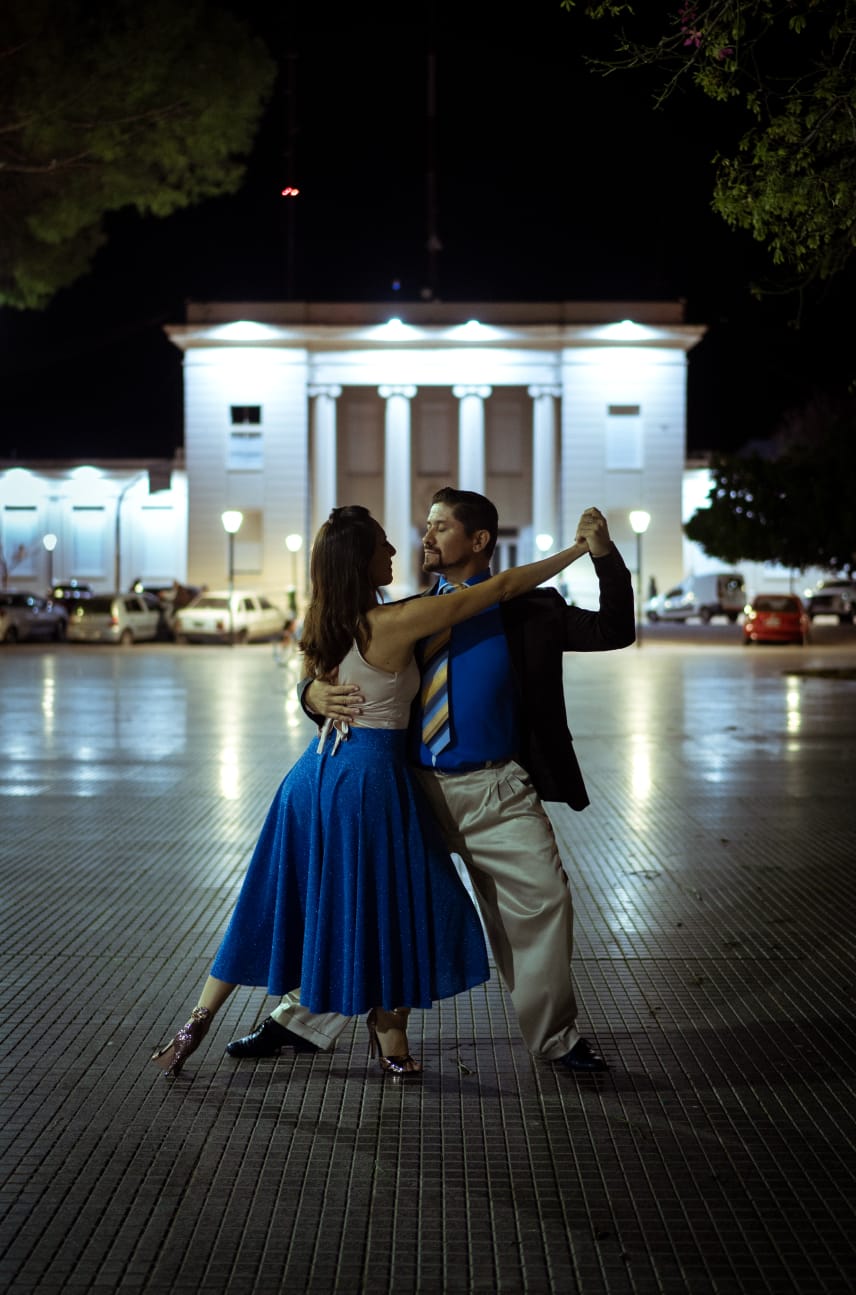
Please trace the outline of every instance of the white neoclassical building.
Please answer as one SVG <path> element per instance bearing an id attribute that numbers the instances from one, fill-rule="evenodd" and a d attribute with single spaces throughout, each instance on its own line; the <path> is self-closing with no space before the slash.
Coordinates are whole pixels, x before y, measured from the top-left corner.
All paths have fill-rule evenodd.
<path id="1" fill-rule="evenodd" d="M 642 581 L 655 574 L 660 589 L 682 577 L 686 560 L 682 531 L 687 355 L 705 333 L 704 327 L 685 323 L 679 302 L 457 304 L 430 302 L 393 307 L 376 304 L 191 303 L 185 324 L 167 327 L 169 338 L 184 352 L 185 454 L 188 494 L 187 579 L 220 588 L 226 579 L 222 512 L 237 509 L 243 516 L 231 556 L 235 584 L 276 593 L 296 585 L 300 598 L 306 593 L 308 542 L 333 506 L 362 502 L 381 520 L 398 551 L 394 595 L 419 587 L 419 538 L 433 492 L 447 483 L 488 494 L 498 505 L 501 527 L 498 561 L 503 566 L 571 542 L 578 514 L 591 503 L 602 507 L 630 567 L 636 566 L 637 542 L 629 521 L 630 510 L 644 509 L 652 518 L 644 539 Z M 582 602 L 592 590 L 591 564 L 579 563 L 568 575 L 569 594 Z"/>
<path id="2" fill-rule="evenodd" d="M 682 525 L 706 500 L 710 474 L 704 462 L 686 463 L 685 409 L 688 355 L 706 329 L 685 323 L 680 303 L 402 303 L 398 319 L 382 304 L 204 303 L 189 305 L 186 322 L 166 329 L 184 357 L 185 449 L 174 461 L 0 462 L 0 572 L 10 585 L 44 590 L 52 579 L 78 578 L 102 592 L 139 580 L 157 586 L 175 579 L 212 588 L 258 588 L 284 606 L 292 591 L 305 599 L 310 538 L 335 504 L 364 503 L 383 522 L 397 550 L 395 596 L 419 587 L 419 539 L 433 492 L 448 483 L 486 493 L 498 504 L 501 522 L 498 564 L 509 565 L 571 541 L 578 513 L 592 502 L 604 508 L 617 543 L 645 591 L 653 576 L 661 592 L 687 575 L 722 566 L 684 538 Z M 802 587 L 824 574 L 741 562 L 748 592 Z M 583 603 L 595 593 L 589 563 L 581 562 L 568 571 L 566 593 Z M 632 509 L 651 514 L 641 545 L 630 527 Z M 241 528 L 229 540 L 220 519 L 226 510 L 241 512 Z"/>

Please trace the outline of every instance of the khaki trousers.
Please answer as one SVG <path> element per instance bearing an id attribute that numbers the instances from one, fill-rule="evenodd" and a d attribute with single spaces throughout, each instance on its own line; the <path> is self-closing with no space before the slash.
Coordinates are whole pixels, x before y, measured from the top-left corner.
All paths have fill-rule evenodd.
<path id="1" fill-rule="evenodd" d="M 414 770 L 441 828 L 447 849 L 461 858 L 478 902 L 497 970 L 512 999 L 524 1040 L 533 1053 L 554 1061 L 572 1049 L 580 1037 L 576 1025 L 577 1010 L 570 968 L 573 944 L 573 906 L 567 877 L 563 869 L 551 824 L 525 770 L 513 760 L 492 768 L 461 774 Z M 299 988 L 286 995 L 273 1014 L 278 1021 L 324 1049 L 331 1048 L 349 1019 L 333 1014 L 316 1015 L 299 1005 Z"/>

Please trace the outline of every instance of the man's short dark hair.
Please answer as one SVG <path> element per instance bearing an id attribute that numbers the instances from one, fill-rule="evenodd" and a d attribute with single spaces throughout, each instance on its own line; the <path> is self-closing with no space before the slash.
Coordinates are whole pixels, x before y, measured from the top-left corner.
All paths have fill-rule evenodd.
<path id="1" fill-rule="evenodd" d="M 432 499 L 432 504 L 441 504 L 449 507 L 457 521 L 461 523 L 468 537 L 472 535 L 478 530 L 488 530 L 490 538 L 483 552 L 489 560 L 495 549 L 498 533 L 498 513 L 495 505 L 486 497 L 475 492 L 445 487 L 436 492 Z"/>

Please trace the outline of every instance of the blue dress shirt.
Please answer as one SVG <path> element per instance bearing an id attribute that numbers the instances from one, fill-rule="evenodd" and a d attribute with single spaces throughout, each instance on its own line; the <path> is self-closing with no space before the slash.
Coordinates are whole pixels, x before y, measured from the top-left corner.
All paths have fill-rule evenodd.
<path id="1" fill-rule="evenodd" d="M 510 659 L 498 604 L 452 628 L 449 655 L 449 697 L 452 741 L 435 759 L 421 740 L 421 726 L 417 721 L 410 725 L 410 758 L 415 765 L 450 772 L 462 772 L 479 765 L 512 757 L 518 749 L 517 705 Z M 490 577 L 486 571 L 465 582 L 471 586 Z M 448 582 L 441 579 L 438 591 Z M 419 660 L 421 645 L 417 645 L 416 654 Z"/>

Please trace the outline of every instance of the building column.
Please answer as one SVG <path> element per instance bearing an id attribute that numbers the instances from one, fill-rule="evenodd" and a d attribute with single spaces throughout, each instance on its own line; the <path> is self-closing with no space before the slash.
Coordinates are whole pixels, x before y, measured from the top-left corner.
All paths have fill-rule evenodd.
<path id="1" fill-rule="evenodd" d="M 528 388 L 528 394 L 533 401 L 532 517 L 533 560 L 543 555 L 550 548 L 540 551 L 534 540 L 539 535 L 550 535 L 553 541 L 551 548 L 557 547 L 559 540 L 559 520 L 557 508 L 557 459 L 556 448 L 557 434 L 556 401 L 563 394 L 560 386 L 535 385 Z"/>
<path id="2" fill-rule="evenodd" d="M 453 387 L 453 394 L 459 401 L 458 489 L 470 490 L 484 494 L 486 480 L 485 457 L 485 425 L 484 402 L 491 394 L 491 386 L 458 386 Z"/>
<path id="3" fill-rule="evenodd" d="M 313 400 L 311 415 L 311 451 L 312 473 L 310 533 L 307 549 L 311 546 L 312 539 L 320 526 L 327 518 L 337 501 L 337 420 L 336 401 L 343 391 L 340 385 L 309 385 L 308 394 Z"/>
<path id="4" fill-rule="evenodd" d="M 413 577 L 413 562 L 411 480 L 411 420 L 410 401 L 416 396 L 416 386 L 384 386 L 378 388 L 381 397 L 385 402 L 384 472 L 384 515 L 382 523 L 389 539 L 399 552 L 394 568 L 398 577 L 390 588 L 390 593 L 394 598 L 410 592 L 416 586 Z"/>

